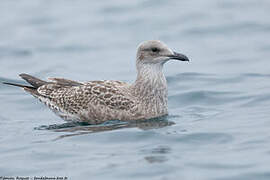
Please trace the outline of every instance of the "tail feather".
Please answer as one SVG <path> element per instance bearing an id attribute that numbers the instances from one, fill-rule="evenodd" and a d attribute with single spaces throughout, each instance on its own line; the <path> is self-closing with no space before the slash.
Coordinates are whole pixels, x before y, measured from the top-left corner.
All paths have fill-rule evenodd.
<path id="1" fill-rule="evenodd" d="M 48 82 L 41 80 L 35 77 L 31 76 L 27 74 L 20 74 L 20 77 L 26 81 L 30 84 L 35 88 L 37 89 L 39 87 L 43 85 L 48 83 Z"/>

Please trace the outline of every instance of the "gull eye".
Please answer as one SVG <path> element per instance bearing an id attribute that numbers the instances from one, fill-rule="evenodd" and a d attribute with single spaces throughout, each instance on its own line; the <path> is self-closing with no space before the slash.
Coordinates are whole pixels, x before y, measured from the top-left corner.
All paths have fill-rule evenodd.
<path id="1" fill-rule="evenodd" d="M 151 48 L 151 51 L 157 53 L 155 52 L 159 52 L 159 49 L 155 47 Z"/>

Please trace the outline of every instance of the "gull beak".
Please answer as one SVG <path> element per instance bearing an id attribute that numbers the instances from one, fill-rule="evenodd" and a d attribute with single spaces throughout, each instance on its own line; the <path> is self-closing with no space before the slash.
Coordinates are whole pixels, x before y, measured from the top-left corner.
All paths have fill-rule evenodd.
<path id="1" fill-rule="evenodd" d="M 180 53 L 174 52 L 173 51 L 173 55 L 171 55 L 167 56 L 171 59 L 173 59 L 183 61 L 189 61 L 189 58 L 185 55 Z"/>

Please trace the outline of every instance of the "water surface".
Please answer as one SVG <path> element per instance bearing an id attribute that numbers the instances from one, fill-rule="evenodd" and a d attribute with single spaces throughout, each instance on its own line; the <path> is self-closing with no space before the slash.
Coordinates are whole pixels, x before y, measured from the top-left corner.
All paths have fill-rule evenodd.
<path id="1" fill-rule="evenodd" d="M 66 176 L 70 179 L 156 179 L 164 180 L 175 179 L 225 180 L 232 179 L 270 179 L 270 118 L 270 60 L 270 22 L 269 1 L 242 0 L 238 1 L 229 0 L 219 1 L 212 0 L 198 1 L 157 1 L 151 0 L 127 1 L 119 0 L 102 2 L 81 0 L 73 1 L 60 1 L 27 0 L 15 1 L 3 0 L 0 7 L 0 81 L 23 82 L 18 78 L 18 73 L 28 73 L 41 78 L 54 77 L 63 77 L 82 81 L 104 79 L 114 79 L 132 82 L 136 78 L 135 61 L 136 47 L 142 41 L 152 39 L 160 39 L 174 49 L 190 57 L 190 62 L 171 62 L 165 65 L 164 71 L 167 78 L 169 89 L 169 116 L 157 119 L 129 124 L 121 122 L 109 122 L 101 126 L 87 126 L 80 124 L 67 124 L 35 99 L 21 90 L 0 84 L 0 176 Z"/>

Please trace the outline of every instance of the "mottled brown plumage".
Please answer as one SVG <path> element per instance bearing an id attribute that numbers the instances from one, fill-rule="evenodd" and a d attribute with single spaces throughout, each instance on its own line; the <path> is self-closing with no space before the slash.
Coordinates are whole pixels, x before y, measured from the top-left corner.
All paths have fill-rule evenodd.
<path id="1" fill-rule="evenodd" d="M 21 87 L 44 103 L 59 116 L 68 121 L 78 121 L 87 122 L 92 124 L 96 124 L 115 119 L 122 120 L 130 120 L 147 119 L 162 116 L 168 114 L 167 103 L 167 84 L 162 69 L 164 63 L 171 59 L 175 59 L 183 61 L 188 61 L 187 57 L 181 54 L 176 53 L 171 50 L 163 43 L 159 41 L 148 41 L 143 43 L 138 47 L 136 64 L 137 68 L 137 78 L 135 82 L 130 85 L 124 82 L 116 81 L 100 81 L 80 82 L 59 78 L 49 78 L 50 81 L 47 82 L 26 74 L 19 75 L 32 86 L 27 86 L 11 83 L 5 83 L 7 84 Z"/>

